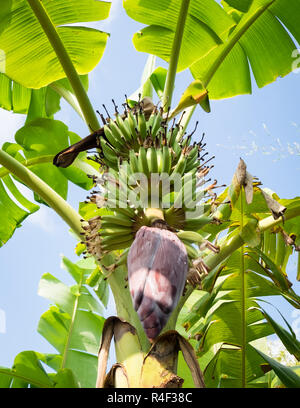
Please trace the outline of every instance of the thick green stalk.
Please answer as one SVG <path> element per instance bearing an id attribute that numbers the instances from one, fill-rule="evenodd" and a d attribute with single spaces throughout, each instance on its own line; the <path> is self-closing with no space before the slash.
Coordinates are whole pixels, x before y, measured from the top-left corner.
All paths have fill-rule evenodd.
<path id="1" fill-rule="evenodd" d="M 62 87 L 57 85 L 56 83 L 51 83 L 53 84 L 49 84 L 49 88 L 50 87 L 57 93 L 62 97 L 66 100 L 65 101 L 69 103 L 69 104 L 81 118 L 81 119 L 85 120 L 84 116 L 78 103 L 78 101 L 71 92 Z"/>
<path id="2" fill-rule="evenodd" d="M 180 52 L 185 24 L 188 13 L 189 6 L 190 0 L 182 0 L 177 23 L 175 34 L 173 42 L 167 75 L 164 91 L 162 103 L 166 112 L 171 105 L 177 69 Z"/>
<path id="3" fill-rule="evenodd" d="M 73 89 L 86 122 L 90 129 L 94 131 L 100 128 L 100 124 L 91 104 L 91 103 L 72 62 L 57 31 L 55 26 L 52 22 L 43 4 L 40 0 L 27 0 L 31 8 L 43 29 L 56 54 Z"/>
<path id="4" fill-rule="evenodd" d="M 125 288 L 125 279 L 127 275 L 127 268 L 118 268 L 108 277 L 108 282 L 111 288 L 114 298 L 118 317 L 119 317 L 127 321 L 134 326 L 137 332 L 142 350 L 146 353 L 149 351 L 150 345 L 148 338 L 147 338 L 137 314 L 133 307 L 132 300 L 128 288 Z"/>
<path id="5" fill-rule="evenodd" d="M 28 167 L 30 167 L 39 164 L 48 163 L 52 163 L 54 155 L 45 155 L 45 156 L 41 156 L 36 158 L 29 159 L 22 162 L 20 162 L 23 166 Z M 9 174 L 10 172 L 9 170 L 3 167 L 4 168 L 0 168 L 0 178 L 2 178 Z"/>
<path id="6" fill-rule="evenodd" d="M 260 221 L 258 225 L 260 231 L 262 232 L 274 227 L 282 223 L 284 226 L 284 221 L 286 221 L 294 218 L 298 216 L 300 216 L 300 206 L 296 206 L 292 208 L 287 210 L 283 217 L 280 217 L 277 219 L 275 221 L 273 216 L 270 216 Z"/>
<path id="7" fill-rule="evenodd" d="M 17 177 L 34 192 L 36 193 L 66 222 L 78 237 L 80 237 L 81 227 L 80 215 L 59 195 L 41 179 L 22 164 L 8 154 L 4 151 L 0 149 L 0 164 L 4 166 L 8 171 Z"/>

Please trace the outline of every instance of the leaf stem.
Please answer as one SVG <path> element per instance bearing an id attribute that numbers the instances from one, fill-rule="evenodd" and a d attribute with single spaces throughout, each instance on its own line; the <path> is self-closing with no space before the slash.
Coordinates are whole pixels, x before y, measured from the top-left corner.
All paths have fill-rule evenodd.
<path id="1" fill-rule="evenodd" d="M 233 48 L 242 36 L 257 20 L 276 0 L 270 0 L 268 3 L 257 9 L 255 13 L 247 21 L 242 23 L 240 29 L 235 29 L 227 42 L 225 42 L 223 49 L 219 55 L 218 55 L 202 80 L 204 86 L 206 89 L 214 75 L 229 53 Z"/>
<path id="2" fill-rule="evenodd" d="M 3 150 L 0 150 L 0 164 L 4 166 L 8 171 L 17 177 L 26 185 L 43 199 L 70 227 L 79 238 L 82 230 L 81 227 L 80 215 L 59 195 L 46 183 L 26 167 Z"/>
<path id="3" fill-rule="evenodd" d="M 100 125 L 87 94 L 78 75 L 71 59 L 66 50 L 62 41 L 43 4 L 40 0 L 27 0 L 33 12 L 41 25 L 59 60 L 67 77 L 68 78 L 76 96 L 85 120 L 91 131 L 94 131 L 100 128 Z"/>
<path id="4" fill-rule="evenodd" d="M 164 91 L 162 102 L 163 107 L 166 112 L 171 105 L 177 69 L 180 52 L 185 24 L 188 13 L 189 6 L 190 0 L 182 0 L 175 33 L 172 47 L 169 65 Z"/>
<path id="5" fill-rule="evenodd" d="M 17 373 L 15 370 L 11 369 L 4 369 L 0 368 L 0 374 L 3 375 L 7 375 L 7 376 L 19 379 L 26 383 L 33 385 L 40 388 L 52 388 L 52 386 L 46 383 L 37 381 L 29 376 L 27 377 Z"/>
<path id="6" fill-rule="evenodd" d="M 69 349 L 71 339 L 73 331 L 76 315 L 78 309 L 79 301 L 79 296 L 81 295 L 77 295 L 74 304 L 73 311 L 69 328 L 63 354 L 62 359 L 61 369 L 65 368 Z M 83 278 L 83 274 L 82 273 L 78 287 L 78 289 L 79 293 L 82 287 Z"/>
<path id="7" fill-rule="evenodd" d="M 62 97 L 64 98 L 66 102 L 70 105 L 81 118 L 81 119 L 85 120 L 85 118 L 79 105 L 78 102 L 77 98 L 75 98 L 73 94 L 67 90 L 62 87 L 58 86 L 55 82 L 48 85 L 51 88 Z"/>
<path id="8" fill-rule="evenodd" d="M 46 156 L 42 156 L 26 160 L 25 160 L 22 162 L 20 162 L 23 166 L 28 167 L 30 167 L 39 164 L 47 163 L 51 163 L 53 160 L 54 155 L 44 155 Z M 9 170 L 4 167 L 0 168 L 0 178 L 2 178 L 9 174 L 10 172 Z"/>
<path id="9" fill-rule="evenodd" d="M 128 322 L 134 326 L 137 332 L 141 347 L 144 353 L 148 352 L 150 345 L 137 314 L 133 307 L 132 301 L 129 290 L 122 285 L 122 282 L 125 282 L 125 278 L 127 275 L 127 268 L 123 267 L 119 267 L 109 276 L 108 281 L 114 297 L 117 313 L 118 316 Z"/>

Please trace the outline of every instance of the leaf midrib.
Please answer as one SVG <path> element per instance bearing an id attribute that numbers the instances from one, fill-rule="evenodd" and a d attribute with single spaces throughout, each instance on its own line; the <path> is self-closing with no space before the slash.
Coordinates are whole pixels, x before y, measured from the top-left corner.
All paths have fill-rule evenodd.
<path id="1" fill-rule="evenodd" d="M 248 19 L 237 32 L 235 29 L 228 41 L 224 43 L 224 48 L 211 66 L 207 73 L 206 72 L 206 77 L 202 78 L 203 84 L 206 89 L 212 79 L 214 75 L 220 66 L 224 61 L 226 57 L 240 39 L 257 20 L 276 0 L 270 0 L 270 2 L 263 6 L 257 9 L 253 16 Z M 197 61 L 196 60 L 195 64 L 200 62 L 201 59 Z"/>
<path id="2" fill-rule="evenodd" d="M 82 285 L 83 278 L 83 274 L 81 274 L 80 283 L 79 281 L 78 287 L 79 295 L 75 295 L 76 297 L 74 304 L 70 325 L 65 345 L 64 350 L 62 357 L 63 357 L 62 360 L 61 369 L 65 368 L 67 358 L 71 339 L 73 332 L 76 316 L 78 308 L 79 298 Z"/>

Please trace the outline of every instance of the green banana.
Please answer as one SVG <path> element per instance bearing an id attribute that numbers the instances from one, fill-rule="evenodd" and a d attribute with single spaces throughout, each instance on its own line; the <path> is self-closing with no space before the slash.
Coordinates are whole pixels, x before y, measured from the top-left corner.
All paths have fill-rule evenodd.
<path id="1" fill-rule="evenodd" d="M 127 235 L 131 233 L 132 233 L 132 228 L 117 228 L 116 226 L 114 227 L 108 227 L 107 225 L 103 225 L 100 233 L 101 237 L 107 236 L 111 236 L 115 234 L 116 234 L 119 236 Z"/>
<path id="2" fill-rule="evenodd" d="M 182 152 L 182 150 L 180 146 L 177 142 L 178 141 L 175 141 L 172 146 L 171 146 L 174 152 L 176 157 L 177 157 L 178 155 L 179 157 Z"/>
<path id="3" fill-rule="evenodd" d="M 185 229 L 190 230 L 198 230 L 205 226 L 213 221 L 212 217 L 210 217 L 206 215 L 200 215 L 202 216 L 192 219 L 186 219 L 184 225 Z"/>
<path id="4" fill-rule="evenodd" d="M 194 231 L 186 231 L 182 230 L 182 231 L 177 232 L 177 236 L 182 240 L 191 242 L 196 243 L 200 243 L 204 242 L 204 239 L 202 235 Z"/>
<path id="5" fill-rule="evenodd" d="M 116 123 L 116 122 L 111 120 L 109 123 L 109 126 L 112 133 L 115 138 L 120 144 L 122 147 L 122 149 L 124 149 L 125 139 L 120 129 Z"/>
<path id="6" fill-rule="evenodd" d="M 129 153 L 129 161 L 132 173 L 134 174 L 139 172 L 138 160 L 136 154 L 134 150 L 130 150 Z"/>
<path id="7" fill-rule="evenodd" d="M 199 256 L 199 251 L 190 244 L 190 243 L 183 240 L 181 241 L 183 242 L 185 246 L 189 257 L 193 259 L 197 259 Z"/>
<path id="8" fill-rule="evenodd" d="M 109 142 L 114 148 L 120 152 L 124 149 L 124 147 L 122 143 L 120 143 L 118 139 L 116 139 L 113 133 L 108 125 L 105 125 L 104 128 L 104 132 L 106 137 Z"/>
<path id="9" fill-rule="evenodd" d="M 145 140 L 147 136 L 147 129 L 146 120 L 143 112 L 139 111 L 138 114 L 138 130 L 142 138 L 142 140 Z"/>
<path id="10" fill-rule="evenodd" d="M 137 136 L 136 130 L 137 128 L 137 124 L 136 119 L 134 115 L 131 111 L 128 112 L 128 116 L 127 118 L 128 124 L 130 128 L 131 135 L 134 140 L 136 140 Z"/>
<path id="11" fill-rule="evenodd" d="M 97 284 L 99 280 L 102 275 L 102 273 L 98 266 L 93 271 L 88 277 L 85 282 L 88 286 L 93 287 Z"/>
<path id="12" fill-rule="evenodd" d="M 101 236 L 101 246 L 104 245 L 105 245 L 124 242 L 128 241 L 129 239 L 133 237 L 133 233 L 129 233 L 127 234 L 121 235 L 115 234 L 107 236 Z"/>
<path id="13" fill-rule="evenodd" d="M 157 111 L 155 109 L 151 114 L 147 122 L 147 131 L 148 129 L 150 132 L 150 127 L 152 130 L 153 125 L 157 115 Z"/>
<path id="14" fill-rule="evenodd" d="M 158 166 L 156 149 L 153 147 L 151 147 L 147 149 L 147 162 L 150 173 L 158 173 Z"/>
<path id="15" fill-rule="evenodd" d="M 161 149 L 156 149 L 157 161 L 158 173 L 162 173 L 163 167 L 163 149 L 159 148 Z M 164 147 L 166 147 L 165 145 Z"/>
<path id="16" fill-rule="evenodd" d="M 148 166 L 146 149 L 142 146 L 141 146 L 139 150 L 138 161 L 138 168 L 140 173 L 144 173 L 148 178 L 149 176 L 149 170 Z"/>
<path id="17" fill-rule="evenodd" d="M 226 221 L 229 220 L 231 215 L 232 211 L 231 203 L 229 201 L 228 203 L 224 203 L 220 204 L 216 210 L 213 214 L 213 217 L 218 220 L 222 221 Z"/>
<path id="18" fill-rule="evenodd" d="M 183 174 L 186 166 L 186 158 L 184 153 L 182 151 L 181 154 L 171 174 L 171 181 L 174 176 L 178 174 L 181 175 Z"/>
<path id="19" fill-rule="evenodd" d="M 114 163 L 114 165 L 118 163 L 118 157 L 116 153 L 109 145 L 107 141 L 103 138 L 101 138 L 100 140 L 102 150 L 105 157 L 106 158 L 112 163 Z"/>
<path id="20" fill-rule="evenodd" d="M 168 142 L 170 147 L 173 147 L 174 144 L 179 131 L 179 127 L 176 123 L 175 127 L 171 127 L 173 128 L 169 131 L 168 136 Z"/>
<path id="21" fill-rule="evenodd" d="M 134 218 L 136 214 L 135 213 L 135 209 L 127 207 L 125 208 L 122 208 L 118 207 L 113 210 L 117 213 L 117 218 L 119 213 L 129 218 Z"/>
<path id="22" fill-rule="evenodd" d="M 105 251 L 109 251 L 126 249 L 131 246 L 132 243 L 134 239 L 134 237 L 130 237 L 127 241 L 121 242 L 112 243 L 106 244 L 101 245 L 102 250 Z"/>
<path id="23" fill-rule="evenodd" d="M 118 214 L 117 216 L 113 215 L 105 215 L 101 217 L 102 224 L 100 225 L 104 226 L 106 222 L 107 223 L 111 223 L 112 224 L 126 226 L 131 227 L 133 223 L 133 221 L 129 218 L 126 216 L 122 214 Z"/>
<path id="24" fill-rule="evenodd" d="M 131 132 L 130 133 L 130 128 L 131 127 L 127 126 L 127 122 L 125 125 L 125 122 L 120 114 L 117 114 L 116 117 L 116 122 L 122 134 L 127 141 L 130 142 L 132 141 Z"/>
<path id="25" fill-rule="evenodd" d="M 152 138 L 155 138 L 161 126 L 162 120 L 163 119 L 160 113 L 158 111 L 154 120 L 153 125 L 151 131 L 152 129 Z"/>
<path id="26" fill-rule="evenodd" d="M 171 168 L 171 155 L 170 148 L 167 146 L 163 146 L 162 151 L 162 173 L 165 173 L 170 174 Z"/>

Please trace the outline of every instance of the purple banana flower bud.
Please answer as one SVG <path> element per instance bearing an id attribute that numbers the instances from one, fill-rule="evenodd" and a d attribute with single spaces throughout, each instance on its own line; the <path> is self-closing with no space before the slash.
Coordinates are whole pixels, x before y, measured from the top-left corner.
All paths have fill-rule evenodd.
<path id="1" fill-rule="evenodd" d="M 157 337 L 160 332 L 166 324 L 172 312 L 178 303 L 179 299 L 182 294 L 185 285 L 188 269 L 188 257 L 186 249 L 184 245 L 181 241 L 174 233 L 164 229 L 143 226 L 139 229 L 129 251 L 127 262 L 128 268 L 128 279 L 130 291 L 134 307 L 137 312 L 147 336 L 151 340 Z"/>

